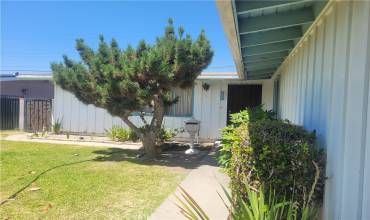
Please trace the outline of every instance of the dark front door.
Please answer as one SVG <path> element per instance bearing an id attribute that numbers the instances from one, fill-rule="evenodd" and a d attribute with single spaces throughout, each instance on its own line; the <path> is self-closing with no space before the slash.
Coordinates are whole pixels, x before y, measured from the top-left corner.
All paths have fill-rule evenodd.
<path id="1" fill-rule="evenodd" d="M 259 105 L 261 105 L 262 95 L 262 85 L 229 85 L 228 88 L 228 92 L 227 113 L 227 122 L 229 125 L 229 115 L 233 113 L 239 112 L 247 107 L 255 107 Z"/>

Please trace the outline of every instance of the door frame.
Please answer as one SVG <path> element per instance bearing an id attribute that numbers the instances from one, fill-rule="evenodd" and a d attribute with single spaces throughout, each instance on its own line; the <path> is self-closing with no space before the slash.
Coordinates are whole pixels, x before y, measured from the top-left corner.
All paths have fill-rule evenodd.
<path id="1" fill-rule="evenodd" d="M 261 105 L 263 102 L 263 83 L 242 83 L 234 82 L 232 83 L 228 83 L 227 86 L 227 93 L 226 114 L 226 125 L 230 124 L 229 123 L 229 113 L 230 95 L 230 89 L 229 91 L 230 86 L 260 86 L 261 90 L 261 94 L 260 101 Z"/>

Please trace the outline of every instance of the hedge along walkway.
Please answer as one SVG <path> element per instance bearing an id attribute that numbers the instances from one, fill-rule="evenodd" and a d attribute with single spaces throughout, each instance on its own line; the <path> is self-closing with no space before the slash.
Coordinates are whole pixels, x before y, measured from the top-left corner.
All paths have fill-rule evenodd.
<path id="1" fill-rule="evenodd" d="M 221 185 L 227 188 L 229 183 L 229 178 L 220 169 L 215 158 L 215 150 L 213 150 L 201 161 L 200 166 L 190 172 L 184 181 L 180 185 L 200 206 L 203 209 L 210 219 L 215 220 L 226 220 L 228 217 L 228 210 L 223 201 L 227 202 L 227 199 L 223 192 Z M 167 198 L 156 210 L 149 218 L 151 220 L 178 220 L 187 219 L 180 213 L 180 209 L 175 205 L 178 203 L 174 195 L 176 194 L 180 198 L 182 198 L 179 193 L 179 189 L 177 189 L 175 193 Z M 220 194 L 224 198 L 220 199 Z"/>
<path id="2" fill-rule="evenodd" d="M 30 133 L 25 133 L 21 134 L 18 134 L 10 135 L 4 138 L 3 139 L 3 140 L 10 141 L 20 141 L 31 142 L 44 143 L 57 144 L 78 145 L 82 146 L 101 147 L 111 147 L 125 149 L 136 150 L 141 148 L 142 146 L 141 142 L 135 143 L 116 143 L 112 141 L 108 143 L 109 142 L 104 142 L 97 140 L 96 141 L 92 140 L 74 140 L 64 139 L 66 140 L 59 139 L 59 140 L 44 138 L 31 138 L 29 137 Z"/>

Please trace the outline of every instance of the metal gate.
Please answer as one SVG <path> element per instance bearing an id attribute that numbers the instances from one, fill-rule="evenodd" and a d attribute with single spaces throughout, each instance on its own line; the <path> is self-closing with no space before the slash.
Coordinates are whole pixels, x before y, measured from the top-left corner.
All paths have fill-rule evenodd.
<path id="1" fill-rule="evenodd" d="M 0 116 L 0 129 L 3 130 L 17 129 L 19 125 L 19 97 L 1 96 L 0 99 Z"/>
<path id="2" fill-rule="evenodd" d="M 32 132 L 41 131 L 49 131 L 51 130 L 51 126 L 52 120 L 51 122 L 52 108 L 52 100 L 27 99 L 25 99 L 24 108 L 25 106 L 24 129 L 26 131 Z"/>

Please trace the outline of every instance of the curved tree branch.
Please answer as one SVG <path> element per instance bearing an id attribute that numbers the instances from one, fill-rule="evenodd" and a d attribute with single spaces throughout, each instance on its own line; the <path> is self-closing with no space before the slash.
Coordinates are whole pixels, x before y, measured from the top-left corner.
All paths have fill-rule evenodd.
<path id="1" fill-rule="evenodd" d="M 132 131 L 133 129 L 135 133 L 141 137 L 143 134 L 143 133 L 140 128 L 139 128 L 128 119 L 128 116 L 124 116 L 120 118 L 132 129 Z"/>

